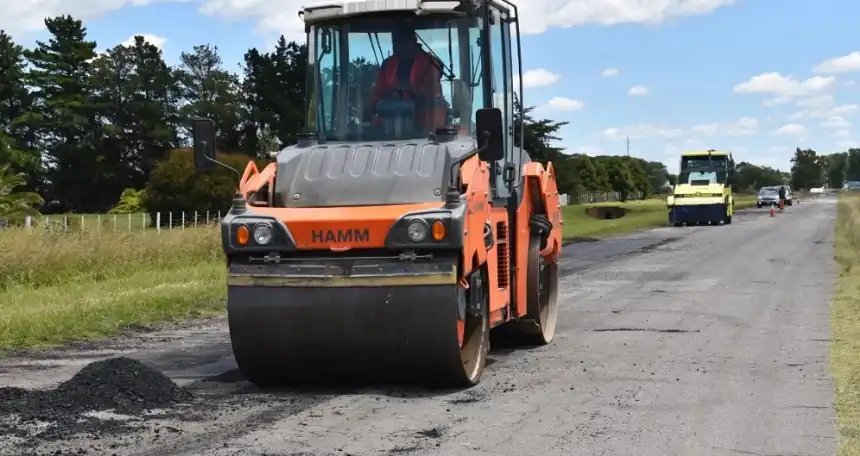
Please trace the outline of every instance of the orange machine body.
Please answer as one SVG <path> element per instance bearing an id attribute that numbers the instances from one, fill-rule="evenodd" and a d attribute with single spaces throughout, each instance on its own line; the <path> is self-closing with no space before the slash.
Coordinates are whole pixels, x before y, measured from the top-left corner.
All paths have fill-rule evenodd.
<path id="1" fill-rule="evenodd" d="M 546 262 L 555 263 L 561 251 L 563 224 L 553 166 L 550 162 L 545 167 L 539 162 L 527 162 L 523 167 L 522 197 L 515 213 L 517 229 L 515 235 L 516 251 L 511 252 L 509 211 L 506 206 L 495 207 L 490 199 L 491 191 L 488 164 L 473 156 L 462 163 L 459 172 L 459 189 L 466 198 L 467 211 L 461 232 L 446 232 L 445 236 L 462 236 L 459 269 L 460 286 L 468 288 L 465 277 L 486 263 L 488 269 L 490 325 L 497 326 L 526 314 L 528 245 L 531 234 L 530 217 L 535 214 L 544 214 L 553 226 L 540 253 Z M 250 161 L 241 179 L 239 189 L 242 196 L 250 201 L 253 213 L 274 217 L 284 224 L 291 235 L 296 249 L 305 251 L 353 252 L 366 249 L 385 249 L 387 237 L 398 219 L 412 213 L 443 208 L 445 204 L 442 200 L 424 203 L 320 208 L 295 208 L 271 207 L 273 184 L 276 174 L 276 164 L 270 164 L 261 171 Z M 489 249 L 485 248 L 485 226 L 490 226 L 494 243 Z M 511 293 L 511 275 L 516 283 L 515 293 Z M 252 203 L 256 199 L 269 201 L 261 204 Z"/>

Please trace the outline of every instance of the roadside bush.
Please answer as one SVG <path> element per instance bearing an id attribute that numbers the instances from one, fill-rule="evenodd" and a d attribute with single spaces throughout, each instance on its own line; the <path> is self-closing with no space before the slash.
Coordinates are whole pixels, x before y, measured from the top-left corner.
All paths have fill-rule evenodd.
<path id="1" fill-rule="evenodd" d="M 218 165 L 212 170 L 199 173 L 194 166 L 193 151 L 189 148 L 171 150 L 167 159 L 156 164 L 150 175 L 141 203 L 150 214 L 154 224 L 156 212 L 162 212 L 162 223 L 166 223 L 166 213 L 174 212 L 174 220 L 179 220 L 181 212 L 206 211 L 216 212 L 228 210 L 238 185 L 238 177 L 234 172 Z M 245 155 L 237 154 L 219 153 L 217 160 L 234 168 L 242 174 L 251 158 Z M 258 168 L 262 169 L 266 163 L 257 162 Z"/>
<path id="2" fill-rule="evenodd" d="M 108 212 L 110 214 L 134 214 L 144 212 L 145 209 L 142 203 L 143 199 L 143 191 L 130 188 L 124 190 L 117 205 Z"/>

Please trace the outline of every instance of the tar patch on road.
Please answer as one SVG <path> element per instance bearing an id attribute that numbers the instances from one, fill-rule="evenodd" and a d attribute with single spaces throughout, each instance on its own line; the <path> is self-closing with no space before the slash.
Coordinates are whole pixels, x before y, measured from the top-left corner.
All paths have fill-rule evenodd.
<path id="1" fill-rule="evenodd" d="M 695 330 L 672 329 L 646 328 L 600 328 L 589 330 L 592 332 L 646 332 L 669 333 L 697 333 L 701 331 L 697 329 Z"/>
<path id="2" fill-rule="evenodd" d="M 139 416 L 148 410 L 163 408 L 189 402 L 194 398 L 190 392 L 178 386 L 163 374 L 135 360 L 121 357 L 90 363 L 69 380 L 50 390 L 30 390 L 10 387 L 0 388 L 0 436 L 16 437 L 34 443 L 49 440 L 62 440 L 79 433 L 99 434 L 120 432 L 128 428 L 122 416 Z"/>

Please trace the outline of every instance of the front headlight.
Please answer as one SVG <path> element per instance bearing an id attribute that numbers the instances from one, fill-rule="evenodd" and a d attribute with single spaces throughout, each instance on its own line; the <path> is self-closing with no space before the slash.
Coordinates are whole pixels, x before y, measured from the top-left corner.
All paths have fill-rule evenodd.
<path id="1" fill-rule="evenodd" d="M 253 232 L 253 236 L 256 243 L 260 245 L 265 245 L 271 242 L 273 235 L 273 230 L 272 226 L 268 223 L 261 223 L 256 225 Z"/>
<path id="2" fill-rule="evenodd" d="M 411 241 L 416 242 L 416 243 L 424 241 L 427 237 L 429 232 L 429 226 L 425 221 L 421 220 L 414 220 L 409 223 L 407 229 L 407 233 Z"/>

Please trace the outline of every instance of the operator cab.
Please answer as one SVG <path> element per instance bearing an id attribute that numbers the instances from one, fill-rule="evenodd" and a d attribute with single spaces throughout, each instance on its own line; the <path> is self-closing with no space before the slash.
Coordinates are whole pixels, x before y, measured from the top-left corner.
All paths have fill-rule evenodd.
<path id="1" fill-rule="evenodd" d="M 734 168 L 733 160 L 730 154 L 713 150 L 708 151 L 700 154 L 688 154 L 681 157 L 680 170 L 678 181 L 679 184 L 683 184 L 697 186 L 704 186 L 714 184 L 726 185 Z"/>
<path id="2" fill-rule="evenodd" d="M 524 152 L 514 146 L 515 88 L 522 94 L 520 50 L 516 7 L 507 0 L 458 0 L 436 1 L 408 0 L 397 2 L 396 8 L 376 0 L 351 0 L 304 7 L 300 14 L 305 23 L 308 42 L 308 58 L 306 135 L 298 146 L 362 144 L 412 145 L 420 150 L 427 141 L 444 145 L 450 164 L 484 144 L 477 120 L 500 118 L 500 125 L 482 126 L 496 136 L 481 153 L 481 159 L 489 162 L 494 172 L 491 178 L 495 199 L 505 199 L 509 194 L 502 181 L 519 181 L 522 163 L 529 160 Z M 498 109 L 502 116 L 478 114 L 485 109 Z M 415 90 L 416 79 L 422 90 Z M 424 160 L 433 160 L 424 152 Z M 517 47 L 511 48 L 515 38 Z"/>

